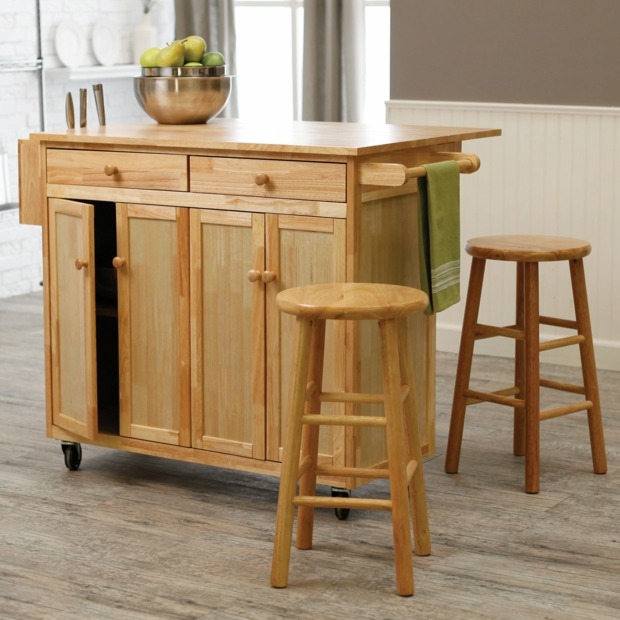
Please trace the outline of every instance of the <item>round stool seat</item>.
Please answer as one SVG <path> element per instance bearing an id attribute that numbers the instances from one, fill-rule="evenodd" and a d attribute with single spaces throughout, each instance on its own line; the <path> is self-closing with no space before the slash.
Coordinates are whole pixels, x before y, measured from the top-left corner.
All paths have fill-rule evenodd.
<path id="1" fill-rule="evenodd" d="M 496 236 L 480 237 L 468 240 L 465 247 L 466 252 L 473 257 L 494 260 L 525 262 L 538 262 L 580 259 L 588 255 L 591 250 L 590 244 L 586 241 L 579 239 L 556 236 L 528 235 L 500 235 Z"/>
<path id="2" fill-rule="evenodd" d="M 283 290 L 276 297 L 277 304 L 283 312 L 307 319 L 393 319 L 405 316 L 413 312 L 424 310 L 428 304 L 428 297 L 423 291 L 409 287 L 376 283 L 335 283 L 304 286 Z"/>

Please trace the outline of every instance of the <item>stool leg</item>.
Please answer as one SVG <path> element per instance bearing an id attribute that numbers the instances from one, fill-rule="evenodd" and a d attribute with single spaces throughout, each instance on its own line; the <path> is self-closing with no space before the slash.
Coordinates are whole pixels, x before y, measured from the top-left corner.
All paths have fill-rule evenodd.
<path id="1" fill-rule="evenodd" d="M 408 495 L 408 487 L 406 469 L 405 434 L 401 396 L 401 384 L 397 326 L 395 320 L 380 320 L 379 325 L 381 336 L 381 344 L 386 425 L 387 450 L 388 456 L 394 550 L 397 593 L 402 596 L 410 596 L 414 593 L 412 550 Z"/>
<path id="2" fill-rule="evenodd" d="M 522 457 L 525 453 L 525 420 L 523 407 L 515 407 L 513 415 L 513 455 Z M 516 263 L 516 324 L 517 328 L 523 331 L 524 327 L 524 265 L 521 261 Z M 515 359 L 514 374 L 515 386 L 519 390 L 517 397 L 524 400 L 525 394 L 524 367 L 524 341 L 521 339 L 515 339 Z"/>
<path id="3" fill-rule="evenodd" d="M 400 371 L 402 380 L 409 386 L 409 393 L 403 404 L 405 433 L 408 439 L 408 461 L 414 460 L 418 465 L 415 473 L 409 485 L 409 495 L 412 513 L 414 517 L 414 550 L 417 555 L 430 555 L 431 551 L 430 531 L 427 507 L 424 474 L 416 399 L 414 367 L 411 352 L 406 317 L 398 321 Z"/>
<path id="4" fill-rule="evenodd" d="M 584 386 L 585 390 L 585 398 L 594 404 L 587 413 L 594 473 L 605 474 L 607 470 L 604 435 L 600 403 L 596 368 L 585 278 L 583 259 L 569 261 L 576 319 L 578 333 L 584 336 L 584 341 L 579 345 Z"/>
<path id="5" fill-rule="evenodd" d="M 526 262 L 524 266 L 524 336 L 525 414 L 525 492 L 530 493 L 539 493 L 540 418 L 540 396 L 539 373 L 540 358 L 539 335 L 539 299 L 538 276 L 538 262 Z"/>
<path id="6" fill-rule="evenodd" d="M 313 390 L 306 402 L 306 413 L 320 413 L 321 408 L 320 395 L 322 388 L 324 354 L 325 332 L 326 324 L 325 320 L 313 320 L 312 327 L 309 367 L 307 385 L 313 385 Z M 308 457 L 312 460 L 312 464 L 300 478 L 299 496 L 316 496 L 316 468 L 318 464 L 319 425 L 303 425 L 302 437 L 301 461 Z M 296 545 L 298 549 L 310 549 L 312 544 L 314 517 L 314 507 L 298 507 L 297 516 L 297 538 Z"/>
<path id="7" fill-rule="evenodd" d="M 309 354 L 311 330 L 311 321 L 297 318 L 298 332 L 293 381 L 292 380 L 290 413 L 288 421 L 281 472 L 274 540 L 274 548 L 272 561 L 271 582 L 272 587 L 282 588 L 287 587 L 291 547 L 294 512 L 293 500 L 296 493 L 302 430 L 302 419 L 306 398 L 306 385 L 309 363 Z"/>
<path id="8" fill-rule="evenodd" d="M 467 402 L 465 392 L 469 386 L 473 357 L 475 338 L 474 327 L 477 321 L 479 310 L 486 260 L 473 257 L 472 262 L 467 295 L 458 360 L 449 433 L 446 452 L 445 469 L 446 473 L 458 473 L 465 414 Z"/>

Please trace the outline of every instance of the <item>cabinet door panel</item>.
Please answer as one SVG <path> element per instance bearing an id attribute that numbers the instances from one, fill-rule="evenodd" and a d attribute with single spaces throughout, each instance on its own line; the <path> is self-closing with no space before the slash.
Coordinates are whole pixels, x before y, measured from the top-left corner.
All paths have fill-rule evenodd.
<path id="1" fill-rule="evenodd" d="M 120 432 L 123 436 L 179 445 L 189 445 L 189 345 L 188 210 L 183 209 L 117 204 L 117 233 L 119 313 L 120 417 Z"/>
<path id="2" fill-rule="evenodd" d="M 97 402 L 96 361 L 94 245 L 94 206 L 87 204 L 51 198 L 49 202 L 50 332 L 52 390 L 52 422 L 59 427 L 89 439 L 97 437 Z"/>
<path id="3" fill-rule="evenodd" d="M 264 267 L 264 216 L 258 214 L 204 210 L 191 210 L 192 352 L 192 445 L 199 448 L 258 459 L 264 459 L 265 407 L 264 283 L 261 278 Z"/>
<path id="4" fill-rule="evenodd" d="M 267 215 L 267 269 L 275 273 L 277 278 L 267 286 L 267 346 L 268 460 L 281 460 L 283 440 L 288 413 L 290 384 L 296 335 L 295 318 L 279 311 L 275 299 L 278 292 L 291 287 L 329 282 L 345 281 L 345 220 L 298 216 Z M 345 383 L 344 342 L 345 322 L 330 321 L 327 326 L 324 374 L 324 391 L 343 391 Z M 344 429 L 339 427 L 322 427 L 319 448 L 323 460 L 344 466 Z M 325 413 L 344 413 L 343 404 L 326 403 L 322 406 Z"/>

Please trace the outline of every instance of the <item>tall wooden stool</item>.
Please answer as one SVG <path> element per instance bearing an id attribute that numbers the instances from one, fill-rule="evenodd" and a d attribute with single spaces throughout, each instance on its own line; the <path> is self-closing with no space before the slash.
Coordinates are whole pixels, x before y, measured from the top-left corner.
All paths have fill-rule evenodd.
<path id="1" fill-rule="evenodd" d="M 485 401 L 514 408 L 514 455 L 525 455 L 525 491 L 530 494 L 539 492 L 539 443 L 540 421 L 586 410 L 587 414 L 594 473 L 605 474 L 607 469 L 602 421 L 583 261 L 591 250 L 590 244 L 583 240 L 561 237 L 521 235 L 478 237 L 468 241 L 465 250 L 473 257 L 461 339 L 445 465 L 446 473 L 458 473 L 466 405 Z M 516 261 L 516 325 L 497 327 L 477 323 L 486 260 Z M 515 386 L 489 393 L 469 388 L 475 340 L 495 336 L 515 338 Z M 539 262 L 569 261 L 575 320 L 570 320 L 539 315 Z M 539 352 L 575 344 L 579 344 L 583 385 L 569 384 L 540 378 Z M 574 403 L 540 411 L 540 387 L 581 394 L 584 398 Z M 539 343 L 539 324 L 576 330 L 578 334 Z"/>
<path id="2" fill-rule="evenodd" d="M 423 311 L 429 302 L 426 294 L 419 290 L 395 285 L 352 283 L 308 286 L 284 290 L 277 295 L 277 302 L 281 310 L 297 317 L 298 337 L 292 386 L 291 408 L 284 448 L 276 522 L 271 581 L 273 587 L 287 587 L 295 506 L 298 506 L 297 549 L 310 549 L 312 545 L 314 507 L 390 510 L 392 516 L 397 594 L 410 597 L 414 590 L 409 501 L 413 514 L 413 530 L 416 555 L 430 555 L 430 540 L 420 442 L 413 390 L 413 369 L 405 317 L 411 313 Z M 322 392 L 322 379 L 326 320 L 376 320 L 380 325 L 384 394 Z M 319 428 L 320 424 L 385 427 L 387 443 L 387 469 L 326 466 L 318 464 Z M 384 478 L 390 482 L 390 499 L 315 496 L 317 475 L 337 477 Z M 385 416 L 320 415 L 321 402 L 368 403 L 383 403 Z M 298 479 L 300 483 L 299 495 L 296 489 Z"/>

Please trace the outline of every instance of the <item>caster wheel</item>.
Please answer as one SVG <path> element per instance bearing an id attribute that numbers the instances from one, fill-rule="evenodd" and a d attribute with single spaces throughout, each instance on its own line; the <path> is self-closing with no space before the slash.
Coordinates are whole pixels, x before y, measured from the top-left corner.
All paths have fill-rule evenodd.
<path id="1" fill-rule="evenodd" d="M 337 519 L 342 521 L 347 520 L 350 514 L 350 508 L 335 508 L 335 515 Z M 331 491 L 332 497 L 351 497 L 351 492 L 345 489 L 335 488 L 333 487 Z"/>
<path id="2" fill-rule="evenodd" d="M 82 454 L 81 443 L 63 442 L 61 445 L 64 456 L 65 464 L 68 470 L 73 471 L 77 470 L 81 464 Z"/>

